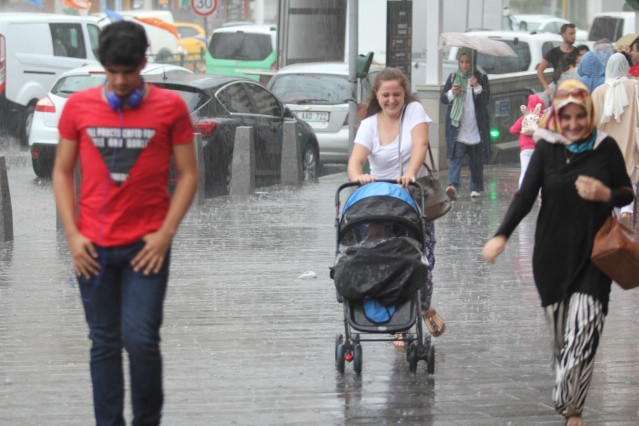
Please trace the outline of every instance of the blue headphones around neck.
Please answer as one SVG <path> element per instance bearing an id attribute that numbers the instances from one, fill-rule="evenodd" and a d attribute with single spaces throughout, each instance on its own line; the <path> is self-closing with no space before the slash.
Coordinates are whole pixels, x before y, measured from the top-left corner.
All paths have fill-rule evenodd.
<path id="1" fill-rule="evenodd" d="M 144 97 L 145 91 L 145 83 L 143 78 L 142 81 L 142 88 L 137 88 L 130 93 L 123 102 L 123 99 L 112 91 L 108 92 L 106 90 L 106 81 L 104 85 L 105 97 L 111 109 L 116 111 L 121 112 L 125 104 L 132 108 L 137 108 L 141 103 Z"/>

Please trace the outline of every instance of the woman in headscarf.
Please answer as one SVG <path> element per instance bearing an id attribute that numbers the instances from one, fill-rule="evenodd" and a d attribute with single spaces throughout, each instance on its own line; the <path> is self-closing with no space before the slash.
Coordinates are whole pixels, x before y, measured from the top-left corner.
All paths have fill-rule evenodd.
<path id="1" fill-rule="evenodd" d="M 459 62 L 458 69 L 450 75 L 445 84 L 440 97 L 441 102 L 448 105 L 446 124 L 447 156 L 450 160 L 448 178 L 449 185 L 445 191 L 451 200 L 456 199 L 460 181 L 460 174 L 464 156 L 468 152 L 471 178 L 470 184 L 471 198 L 479 198 L 484 188 L 483 183 L 483 165 L 490 160 L 491 154 L 489 127 L 488 105 L 490 96 L 490 89 L 487 76 L 476 69 L 477 57 L 477 51 L 463 47 L 458 50 L 457 58 Z"/>
<path id="2" fill-rule="evenodd" d="M 605 68 L 604 64 L 597 54 L 591 51 L 587 51 L 580 61 L 577 70 L 580 79 L 588 88 L 591 94 L 599 86 L 605 82 Z"/>
<path id="3" fill-rule="evenodd" d="M 632 181 L 634 190 L 639 180 L 639 150 L 637 143 L 636 129 L 639 124 L 637 104 L 637 98 L 639 94 L 639 82 L 633 78 L 628 78 L 629 65 L 624 55 L 620 53 L 615 53 L 609 58 L 605 73 L 605 84 L 599 87 L 593 92 L 592 97 L 594 108 L 595 122 L 600 130 L 604 131 L 616 141 L 624 157 L 626 171 Z M 622 224 L 630 225 L 633 211 L 633 202 L 620 210 Z"/>
<path id="4" fill-rule="evenodd" d="M 623 206 L 632 200 L 632 193 L 628 188 L 630 181 L 625 171 L 623 157 L 616 142 L 595 127 L 593 105 L 587 88 L 582 82 L 572 79 L 560 84 L 550 109 L 541 119 L 534 136 L 537 144 L 520 189 L 515 195 L 501 225 L 493 238 L 485 244 L 482 254 L 487 261 L 493 262 L 504 249 L 508 238 L 519 223 L 531 209 L 541 188 L 543 201 L 538 215 L 533 256 L 533 268 L 534 280 L 549 323 L 553 345 L 553 364 L 556 376 L 553 398 L 556 409 L 566 420 L 567 425 L 583 425 L 582 412 L 594 365 L 594 359 L 608 309 L 611 280 L 589 260 L 595 236 L 615 206 Z"/>

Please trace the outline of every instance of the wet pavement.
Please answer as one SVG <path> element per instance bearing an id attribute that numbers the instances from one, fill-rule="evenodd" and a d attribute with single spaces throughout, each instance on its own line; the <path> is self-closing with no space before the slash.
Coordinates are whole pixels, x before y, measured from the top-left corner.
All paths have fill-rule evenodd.
<path id="1" fill-rule="evenodd" d="M 450 213 L 436 222 L 437 236 L 434 305 L 447 323 L 446 333 L 434 341 L 436 348 L 435 375 L 427 376 L 425 363 L 419 362 L 417 374 L 410 374 L 404 351 L 387 342 L 363 343 L 363 372 L 359 377 L 348 364 L 342 377 L 334 367 L 334 336 L 343 330 L 342 306 L 336 302 L 333 284 L 328 275 L 335 251 L 334 191 L 347 178 L 343 172 L 324 176 L 299 188 L 280 186 L 262 189 L 249 198 L 218 197 L 191 208 L 175 239 L 163 331 L 166 398 L 163 420 L 165 425 L 397 424 L 468 425 L 561 425 L 551 403 L 550 345 L 544 317 L 533 283 L 530 263 L 537 205 L 517 230 L 496 265 L 487 265 L 480 257 L 481 247 L 497 228 L 517 184 L 518 166 L 490 166 L 486 171 L 487 190 L 480 199 L 470 200 L 467 174 L 463 175 L 462 190 Z M 87 330 L 64 238 L 56 232 L 54 203 L 50 181 L 35 178 L 26 153 L 18 153 L 7 158 L 14 217 L 14 243 L 0 243 L 0 425 L 86 425 L 92 423 Z M 592 425 L 639 425 L 639 344 L 637 311 L 639 291 L 622 292 L 615 287 L 584 417 Z M 309 270 L 317 274 L 317 278 L 297 278 Z"/>

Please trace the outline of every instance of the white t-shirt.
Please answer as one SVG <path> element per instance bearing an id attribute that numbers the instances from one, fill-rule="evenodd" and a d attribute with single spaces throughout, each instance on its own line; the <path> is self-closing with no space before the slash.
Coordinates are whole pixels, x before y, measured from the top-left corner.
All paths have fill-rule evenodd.
<path id="1" fill-rule="evenodd" d="M 478 95 L 482 93 L 483 89 L 479 84 L 475 87 L 470 86 L 470 81 L 469 81 L 464 101 L 464 105 L 459 129 L 456 140 L 468 145 L 474 145 L 480 143 L 481 139 L 475 113 L 475 107 L 473 98 L 473 94 Z M 454 97 L 455 97 L 450 89 L 447 94 L 449 101 L 453 101 Z"/>
<path id="2" fill-rule="evenodd" d="M 368 158 L 372 175 L 379 179 L 394 179 L 400 175 L 400 166 L 398 158 L 398 144 L 399 134 L 390 144 L 382 146 L 380 143 L 378 127 L 378 113 L 362 120 L 356 135 L 354 143 L 361 144 L 369 150 Z M 400 151 L 403 162 L 403 171 L 406 171 L 409 164 L 413 146 L 411 132 L 414 126 L 421 123 L 431 123 L 432 121 L 426 113 L 421 103 L 415 101 L 407 104 L 402 125 L 402 138 Z M 417 178 L 427 174 L 423 166 L 418 173 Z"/>

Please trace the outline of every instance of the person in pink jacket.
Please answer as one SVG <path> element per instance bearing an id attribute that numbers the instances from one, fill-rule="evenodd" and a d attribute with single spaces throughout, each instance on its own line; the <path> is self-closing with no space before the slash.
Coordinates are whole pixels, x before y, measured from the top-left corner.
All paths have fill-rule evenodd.
<path id="1" fill-rule="evenodd" d="M 528 98 L 528 106 L 521 105 L 522 115 L 509 129 L 510 133 L 514 135 L 519 135 L 521 173 L 519 180 L 519 187 L 520 187 L 531 157 L 535 148 L 535 144 L 532 135 L 537 126 L 540 117 L 546 107 L 540 97 L 535 94 L 531 94 Z"/>

